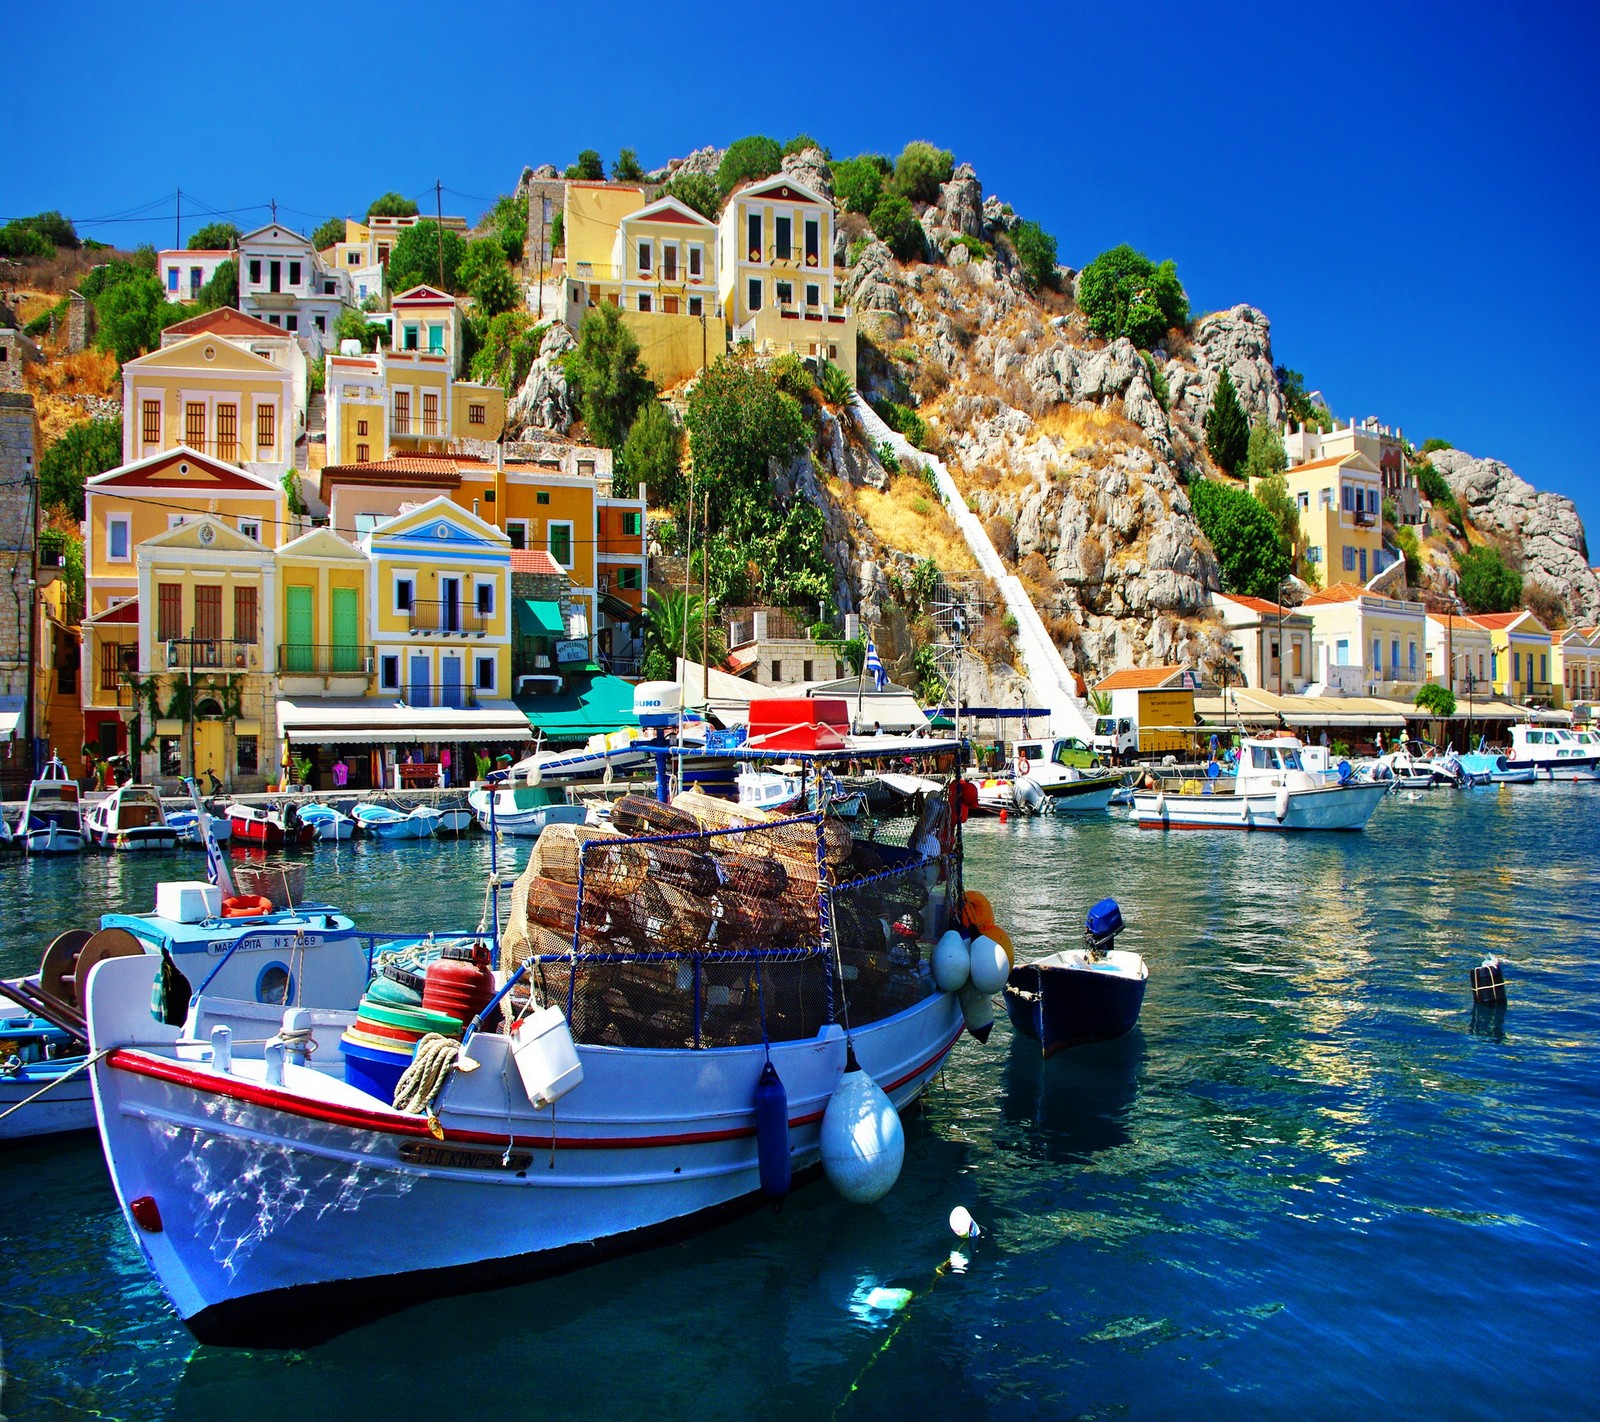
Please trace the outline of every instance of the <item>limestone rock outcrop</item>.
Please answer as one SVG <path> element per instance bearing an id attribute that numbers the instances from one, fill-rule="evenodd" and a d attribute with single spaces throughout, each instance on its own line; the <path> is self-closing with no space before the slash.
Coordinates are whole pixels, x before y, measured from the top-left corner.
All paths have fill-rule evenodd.
<path id="1" fill-rule="evenodd" d="M 1059 340 L 1023 364 L 1022 374 L 1041 411 L 1053 404 L 1090 402 L 1098 404 L 1112 398 L 1122 399 L 1126 417 L 1139 425 L 1155 450 L 1165 458 L 1173 457 L 1172 434 L 1165 410 L 1157 398 L 1144 360 L 1130 341 L 1121 337 L 1100 351 L 1089 351 Z"/>
<path id="2" fill-rule="evenodd" d="M 695 174 L 714 178 L 725 155 L 725 151 L 709 145 L 693 151 L 685 157 L 670 160 L 667 166 L 668 174 L 673 177 Z"/>
<path id="3" fill-rule="evenodd" d="M 575 339 L 565 326 L 558 322 L 551 325 L 541 343 L 539 354 L 532 364 L 522 385 L 507 406 L 507 430 L 513 434 L 531 429 L 565 433 L 577 418 L 575 404 L 562 363 L 562 357 L 576 346 Z"/>
<path id="4" fill-rule="evenodd" d="M 813 146 L 796 153 L 783 156 L 781 171 L 812 191 L 816 192 L 830 202 L 834 199 L 832 170 L 821 151 Z"/>
<path id="5" fill-rule="evenodd" d="M 1197 430 L 1201 427 L 1223 367 L 1229 369 L 1240 400 L 1250 418 L 1281 426 L 1285 409 L 1272 358 L 1270 323 L 1265 315 L 1254 307 L 1242 304 L 1204 318 L 1196 325 L 1193 339 L 1194 363 L 1192 367 L 1176 361 L 1167 362 L 1166 372 L 1173 412 Z"/>
<path id="6" fill-rule="evenodd" d="M 972 167 L 964 162 L 955 168 L 951 179 L 941 186 L 940 197 L 936 212 L 936 227 L 955 235 L 963 235 L 982 240 L 984 230 L 984 205 L 981 185 Z"/>
<path id="7" fill-rule="evenodd" d="M 1491 458 L 1477 458 L 1461 450 L 1438 450 L 1428 456 L 1476 527 L 1518 549 L 1524 576 L 1542 583 L 1561 598 L 1573 618 L 1586 623 L 1600 619 L 1600 581 L 1590 567 L 1585 535 L 1574 502 L 1565 496 L 1536 490 L 1506 465 Z"/>
<path id="8" fill-rule="evenodd" d="M 861 253 L 845 285 L 845 298 L 848 304 L 858 311 L 886 312 L 898 316 L 904 314 L 894 260 L 889 248 L 881 240 L 873 240 Z"/>

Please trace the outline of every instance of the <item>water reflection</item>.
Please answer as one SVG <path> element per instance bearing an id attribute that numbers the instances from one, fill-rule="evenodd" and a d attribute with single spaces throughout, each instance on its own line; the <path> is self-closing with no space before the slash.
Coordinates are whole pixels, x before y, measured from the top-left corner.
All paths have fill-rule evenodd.
<path id="1" fill-rule="evenodd" d="M 1013 1033 L 1001 1071 L 1000 1115 L 1002 1120 L 1022 1129 L 1008 1135 L 1013 1150 L 1059 1162 L 1083 1162 L 1097 1153 L 1130 1143 L 1130 1124 L 1146 1053 L 1144 1037 L 1138 1029 L 1117 1041 L 1075 1048 L 1044 1060 L 1037 1043 Z"/>

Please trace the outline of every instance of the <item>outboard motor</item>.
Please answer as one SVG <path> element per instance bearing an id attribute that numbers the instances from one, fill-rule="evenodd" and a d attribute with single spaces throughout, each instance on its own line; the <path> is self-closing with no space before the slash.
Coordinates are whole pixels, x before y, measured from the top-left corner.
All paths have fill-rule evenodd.
<path id="1" fill-rule="evenodd" d="M 1116 900 L 1108 897 L 1095 904 L 1088 913 L 1084 937 L 1084 945 L 1091 958 L 1101 958 L 1114 947 L 1115 937 L 1124 927 L 1124 921 Z"/>

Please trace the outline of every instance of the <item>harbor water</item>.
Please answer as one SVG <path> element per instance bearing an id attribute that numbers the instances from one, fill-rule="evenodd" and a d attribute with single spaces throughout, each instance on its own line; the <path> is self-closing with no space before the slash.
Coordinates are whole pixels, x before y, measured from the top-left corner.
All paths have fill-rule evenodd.
<path id="1" fill-rule="evenodd" d="M 244 1415 L 447 1416 L 468 1410 L 519 1418 L 882 1418 L 1253 1417 L 1563 1418 L 1594 1415 L 1600 1380 L 1594 1318 L 1600 1291 L 1600 957 L 1599 786 L 1552 785 L 1390 797 L 1363 835 L 1152 833 L 1110 817 L 969 824 L 967 872 L 1027 957 L 1075 942 L 1090 903 L 1115 894 L 1152 973 L 1140 1029 L 1125 1041 L 1041 1060 L 1000 1021 L 986 1049 L 965 1039 L 908 1128 L 905 1173 L 880 1205 L 852 1207 L 819 1182 L 770 1209 L 670 1246 L 546 1281 L 422 1305 L 297 1354 L 198 1349 L 175 1319 L 121 1224 L 95 1139 L 8 1148 L 0 1157 L 0 1413 L 8 1418 L 231 1419 Z M 482 840 L 321 846 L 310 856 L 312 889 L 376 931 L 476 924 L 489 852 Z M 50 936 L 107 910 L 148 909 L 157 878 L 199 875 L 200 856 L 91 856 L 0 864 L 0 970 L 30 971 Z M 1506 960 L 1510 1007 L 1473 1009 L 1468 972 L 1490 950 Z M 947 1216 L 960 1203 L 987 1231 L 953 1268 Z"/>

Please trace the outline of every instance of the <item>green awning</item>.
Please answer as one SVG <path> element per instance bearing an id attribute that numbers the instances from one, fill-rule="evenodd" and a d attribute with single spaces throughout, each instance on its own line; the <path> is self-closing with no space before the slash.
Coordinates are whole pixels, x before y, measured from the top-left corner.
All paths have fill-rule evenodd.
<path id="1" fill-rule="evenodd" d="M 530 599 L 522 599 L 517 602 L 515 610 L 518 634 L 562 638 L 566 636 L 566 628 L 559 604 L 553 601 L 542 601 Z"/>
<path id="2" fill-rule="evenodd" d="M 516 697 L 515 704 L 526 716 L 535 734 L 541 733 L 548 740 L 582 742 L 592 735 L 638 726 L 638 721 L 633 712 L 634 684 L 617 676 L 570 677 L 567 690 L 555 695 Z"/>

